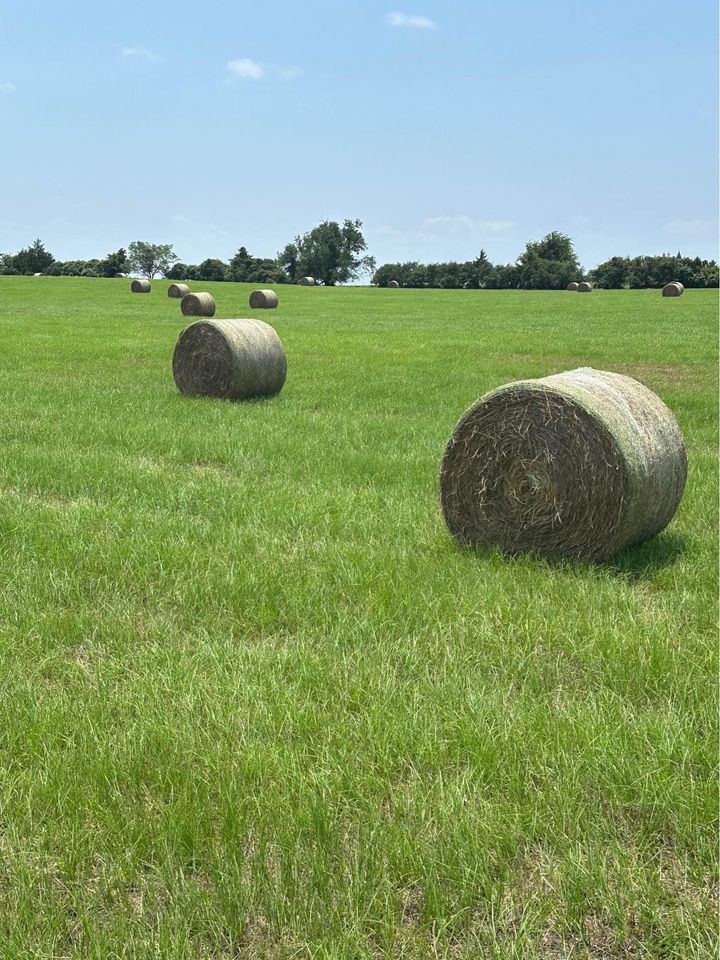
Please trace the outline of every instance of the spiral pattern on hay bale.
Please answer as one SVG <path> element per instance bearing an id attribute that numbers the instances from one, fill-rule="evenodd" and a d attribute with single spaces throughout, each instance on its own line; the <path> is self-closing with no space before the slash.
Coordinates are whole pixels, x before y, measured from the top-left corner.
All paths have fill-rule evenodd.
<path id="1" fill-rule="evenodd" d="M 397 280 L 392 280 L 390 281 L 389 281 L 387 286 L 394 289 L 399 288 L 399 284 Z"/>
<path id="2" fill-rule="evenodd" d="M 282 342 L 274 329 L 263 321 L 252 319 L 233 319 L 229 320 L 203 320 L 195 322 L 182 331 L 176 345 L 172 363 L 174 379 L 181 392 L 190 396 L 206 396 L 234 400 L 278 394 L 286 380 L 287 364 Z"/>
<path id="3" fill-rule="evenodd" d="M 181 311 L 184 316 L 194 316 L 213 317 L 216 311 L 216 304 L 211 294 L 206 292 L 200 292 L 198 293 L 188 293 L 184 295 L 181 301 Z"/>
<path id="4" fill-rule="evenodd" d="M 674 297 L 681 296 L 684 292 L 684 285 L 678 281 L 672 281 L 664 286 L 662 289 L 662 297 Z"/>
<path id="5" fill-rule="evenodd" d="M 577 291 L 579 287 L 579 283 L 577 282 L 570 282 L 567 286 L 567 291 Z"/>
<path id="6" fill-rule="evenodd" d="M 592 292 L 593 287 L 590 282 L 584 281 L 577 284 L 577 292 Z"/>
<path id="7" fill-rule="evenodd" d="M 315 280 L 313 277 L 309 277 L 302 277 L 297 281 L 298 285 L 307 286 L 315 286 Z"/>
<path id="8" fill-rule="evenodd" d="M 168 288 L 167 294 L 168 298 L 181 299 L 189 293 L 190 289 L 188 285 L 184 283 L 172 283 Z"/>
<path id="9" fill-rule="evenodd" d="M 134 279 L 131 284 L 131 292 L 136 293 L 151 293 L 151 284 L 149 280 L 145 279 Z"/>
<path id="10" fill-rule="evenodd" d="M 495 546 L 508 553 L 536 551 L 550 556 L 605 561 L 624 548 L 654 536 L 670 522 L 680 503 L 687 475 L 687 459 L 682 435 L 673 414 L 651 390 L 627 376 L 586 367 L 540 379 L 510 383 L 485 395 L 466 411 L 454 430 L 442 460 L 439 485 L 442 510 L 450 532 L 462 545 Z"/>
<path id="11" fill-rule="evenodd" d="M 250 307 L 254 309 L 270 309 L 278 307 L 278 296 L 273 290 L 267 289 L 253 291 L 250 295 L 249 302 Z"/>

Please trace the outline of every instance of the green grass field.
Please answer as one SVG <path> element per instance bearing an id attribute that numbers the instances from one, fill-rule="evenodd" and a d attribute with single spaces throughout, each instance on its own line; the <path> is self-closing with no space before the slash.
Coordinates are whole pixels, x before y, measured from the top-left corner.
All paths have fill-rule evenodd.
<path id="1" fill-rule="evenodd" d="M 1 277 L 1 430 L 0 958 L 343 958 L 696 958 L 716 956 L 717 295 L 691 289 L 677 301 L 649 292 L 562 293 L 279 288 L 279 310 L 249 312 L 247 284 L 194 284 L 215 294 L 219 317 L 259 316 L 276 326 L 288 354 L 289 378 L 279 397 L 246 405 L 182 397 L 169 367 L 177 334 L 187 324 L 159 281 L 148 296 L 129 294 L 129 281 Z M 663 535 L 601 567 L 459 550 L 444 526 L 435 490 L 440 457 L 458 417 L 482 392 L 507 381 L 582 365 L 627 372 L 658 392 L 676 413 L 688 443 L 689 480 L 679 514 Z"/>

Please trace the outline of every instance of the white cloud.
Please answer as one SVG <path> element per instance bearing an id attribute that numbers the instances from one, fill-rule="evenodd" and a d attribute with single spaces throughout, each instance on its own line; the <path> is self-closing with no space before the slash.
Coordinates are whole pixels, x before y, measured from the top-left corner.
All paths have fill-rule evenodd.
<path id="1" fill-rule="evenodd" d="M 674 233 L 680 233 L 693 235 L 713 231 L 715 230 L 715 223 L 709 220 L 695 219 L 678 219 L 667 223 L 663 226 L 663 230 Z"/>
<path id="2" fill-rule="evenodd" d="M 257 80 L 267 77 L 273 77 L 284 80 L 294 79 L 302 74 L 301 69 L 291 66 L 282 66 L 271 64 L 264 64 L 249 58 L 238 58 L 228 62 L 226 66 L 229 73 L 235 78 Z"/>
<path id="3" fill-rule="evenodd" d="M 453 231 L 466 230 L 477 232 L 496 234 L 505 232 L 511 229 L 514 225 L 513 221 L 507 220 L 476 220 L 466 215 L 457 216 L 437 216 L 425 218 L 422 223 L 423 227 L 430 229 L 444 229 Z"/>
<path id="4" fill-rule="evenodd" d="M 263 77 L 265 72 L 261 65 L 252 59 L 246 58 L 233 59 L 227 63 L 227 70 L 234 76 L 239 78 L 257 80 Z"/>
<path id="5" fill-rule="evenodd" d="M 396 11 L 387 14 L 385 18 L 386 23 L 393 27 L 405 27 L 430 30 L 437 29 L 437 24 L 427 17 L 415 15 L 411 15 Z"/>
<path id="6" fill-rule="evenodd" d="M 151 61 L 155 61 L 159 59 L 157 55 L 148 49 L 141 47 L 135 47 L 125 46 L 120 49 L 121 56 L 131 58 L 129 57 L 134 57 Z"/>
<path id="7" fill-rule="evenodd" d="M 15 92 L 17 88 L 14 84 L 9 82 L 0 83 L 0 93 L 11 93 Z"/>

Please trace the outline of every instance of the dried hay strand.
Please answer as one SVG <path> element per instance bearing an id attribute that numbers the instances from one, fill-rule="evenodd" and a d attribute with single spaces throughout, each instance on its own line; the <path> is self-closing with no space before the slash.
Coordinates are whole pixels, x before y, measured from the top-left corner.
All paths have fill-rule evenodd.
<path id="1" fill-rule="evenodd" d="M 392 280 L 388 282 L 387 286 L 394 289 L 399 288 L 399 284 L 397 280 Z"/>
<path id="2" fill-rule="evenodd" d="M 181 333 L 175 348 L 172 364 L 175 382 L 181 392 L 190 396 L 206 396 L 234 400 L 278 394 L 286 380 L 287 364 L 283 345 L 276 331 L 263 321 L 252 319 L 232 319 L 228 320 L 201 320 L 190 325 Z"/>
<path id="3" fill-rule="evenodd" d="M 582 281 L 577 286 L 577 292 L 592 292 L 592 284 L 586 281 Z"/>
<path id="4" fill-rule="evenodd" d="M 681 500 L 688 470 L 683 438 L 673 414 L 651 390 L 627 376 L 587 367 L 543 378 L 510 383 L 486 394 L 466 411 L 451 436 L 441 464 L 439 487 L 443 515 L 451 533 L 461 545 L 495 546 L 508 553 L 536 551 L 551 556 L 604 562 L 622 549 L 656 535 L 671 521 Z"/>
<path id="5" fill-rule="evenodd" d="M 249 302 L 250 307 L 254 309 L 270 309 L 278 307 L 278 296 L 273 290 L 267 289 L 253 291 L 250 295 Z"/>
<path id="6" fill-rule="evenodd" d="M 131 284 L 131 292 L 136 293 L 147 293 L 151 292 L 151 284 L 149 280 L 145 279 L 134 279 Z"/>
<path id="7" fill-rule="evenodd" d="M 579 283 L 577 282 L 569 282 L 566 288 L 567 291 L 577 291 L 579 287 Z"/>
<path id="8" fill-rule="evenodd" d="M 297 281 L 298 285 L 307 286 L 315 286 L 315 279 L 312 277 L 302 277 Z"/>
<path id="9" fill-rule="evenodd" d="M 188 285 L 184 283 L 172 283 L 168 288 L 167 294 L 168 298 L 181 299 L 191 291 Z"/>
<path id="10" fill-rule="evenodd" d="M 194 316 L 213 317 L 216 311 L 216 304 L 211 294 L 206 292 L 200 292 L 198 293 L 188 293 L 184 295 L 181 301 L 181 311 L 184 316 Z"/>
<path id="11" fill-rule="evenodd" d="M 662 297 L 676 297 L 681 296 L 684 292 L 684 285 L 678 281 L 671 281 L 662 288 Z"/>

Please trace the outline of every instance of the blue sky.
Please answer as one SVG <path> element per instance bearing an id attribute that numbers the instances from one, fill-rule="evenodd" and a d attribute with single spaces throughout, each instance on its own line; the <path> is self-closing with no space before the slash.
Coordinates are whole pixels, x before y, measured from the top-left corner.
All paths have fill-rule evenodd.
<path id="1" fill-rule="evenodd" d="M 494 262 L 512 262 L 529 240 L 556 229 L 569 233 L 586 268 L 613 254 L 676 252 L 717 257 L 717 17 L 715 0 L 422 0 L 320 0 L 219 3 L 147 2 L 54 4 L 32 1 L 0 5 L 0 252 L 13 252 L 39 236 L 59 259 L 99 257 L 135 239 L 172 243 L 183 261 L 230 257 L 241 243 L 257 256 L 274 256 L 286 242 L 323 219 L 361 218 L 371 253 L 383 261 L 469 259 L 485 248 Z"/>

